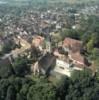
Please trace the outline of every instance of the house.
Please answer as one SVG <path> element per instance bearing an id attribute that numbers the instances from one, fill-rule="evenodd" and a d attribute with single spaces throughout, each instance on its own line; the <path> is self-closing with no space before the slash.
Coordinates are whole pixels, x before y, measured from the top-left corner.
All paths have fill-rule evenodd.
<path id="1" fill-rule="evenodd" d="M 56 29 L 61 29 L 63 27 L 59 24 L 56 24 Z"/>
<path id="2" fill-rule="evenodd" d="M 85 60 L 84 56 L 83 56 L 78 52 L 74 53 L 73 52 L 69 53 L 68 57 L 69 55 L 69 60 L 70 58 L 73 62 L 73 63 L 77 64 L 76 63 L 80 65 L 84 65 L 83 66 L 85 65 Z"/>
<path id="3" fill-rule="evenodd" d="M 72 65 L 72 68 L 77 70 L 81 70 L 87 66 L 89 66 L 88 60 L 81 54 L 79 50 L 82 48 L 76 49 L 73 49 L 76 47 L 73 47 L 73 45 L 72 41 L 70 44 L 69 42 L 71 41 L 67 42 L 69 41 L 65 41 L 65 46 L 68 48 L 64 49 L 63 50 L 59 48 L 55 50 L 54 50 L 53 54 L 57 57 L 59 58 L 57 59 L 59 59 L 64 63 L 65 63 L 69 64 L 69 68 L 71 68 Z M 68 47 L 70 47 L 71 45 L 72 49 Z M 77 44 L 75 43 L 74 43 L 75 46 Z M 76 41 L 75 39 L 74 41 Z M 67 51 L 65 50 L 68 49 L 67 50 Z M 73 51 L 75 50 L 75 52 Z M 67 52 L 63 52 L 65 51 Z M 77 42 L 78 44 L 78 41 Z"/>
<path id="4" fill-rule="evenodd" d="M 75 53 L 71 52 L 71 54 L 70 52 L 68 56 L 69 58 L 72 62 L 74 65 L 75 69 L 76 69 L 80 70 L 89 65 L 88 62 L 88 61 L 84 56 L 79 53 L 81 52 L 77 52 Z"/>
<path id="5" fill-rule="evenodd" d="M 75 39 L 69 38 L 65 38 L 65 40 L 63 42 L 63 47 L 66 49 L 64 50 L 76 52 L 81 50 L 83 45 L 82 41 L 77 40 Z"/>
<path id="6" fill-rule="evenodd" d="M 32 45 L 36 47 L 40 47 L 41 50 L 43 48 L 41 47 L 43 43 L 44 39 L 44 37 L 36 35 L 36 36 L 33 37 Z"/>
<path id="7" fill-rule="evenodd" d="M 80 70 L 84 68 L 84 67 L 89 65 L 88 62 L 88 61 L 83 55 L 82 56 L 80 52 L 83 47 L 83 45 L 82 41 L 77 40 L 70 38 L 65 38 L 65 40 L 63 42 L 63 46 L 64 50 L 68 52 L 68 57 L 72 62 L 77 70 Z"/>
<path id="8" fill-rule="evenodd" d="M 52 70 L 50 74 L 54 73 L 58 73 L 62 75 L 65 75 L 69 77 L 71 76 L 72 69 L 70 68 L 71 66 L 72 65 L 60 59 L 56 59 L 56 65 L 53 70 L 53 72 Z"/>
<path id="9" fill-rule="evenodd" d="M 54 49 L 53 55 L 57 57 L 56 61 L 56 65 L 53 71 L 51 71 L 51 74 L 56 73 L 57 73 L 68 76 L 69 78 L 71 75 L 72 68 L 71 70 L 72 63 L 69 63 L 69 61 L 65 54 L 62 52 L 60 52 L 60 49 L 56 49 L 55 51 Z"/>

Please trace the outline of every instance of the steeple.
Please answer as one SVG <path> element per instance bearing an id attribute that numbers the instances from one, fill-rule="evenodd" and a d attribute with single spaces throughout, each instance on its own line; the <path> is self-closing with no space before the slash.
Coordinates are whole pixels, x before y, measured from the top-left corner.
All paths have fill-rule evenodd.
<path id="1" fill-rule="evenodd" d="M 47 52 L 51 52 L 51 38 L 50 34 L 47 34 L 46 41 L 46 48 Z"/>

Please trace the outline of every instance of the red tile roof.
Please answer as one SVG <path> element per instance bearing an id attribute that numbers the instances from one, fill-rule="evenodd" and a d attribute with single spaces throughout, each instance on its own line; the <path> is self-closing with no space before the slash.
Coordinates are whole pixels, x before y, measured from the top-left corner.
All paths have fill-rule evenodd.
<path id="1" fill-rule="evenodd" d="M 82 41 L 77 40 L 70 38 L 65 38 L 65 40 L 63 42 L 63 46 L 67 47 L 68 48 L 75 51 L 79 51 L 81 49 L 82 45 Z"/>
<path id="2" fill-rule="evenodd" d="M 76 53 L 71 52 L 69 55 L 71 56 L 69 56 L 70 58 L 71 59 L 76 62 L 74 63 L 76 64 L 82 65 L 86 65 L 85 62 L 85 57 L 80 54 L 80 52 L 76 52 Z"/>

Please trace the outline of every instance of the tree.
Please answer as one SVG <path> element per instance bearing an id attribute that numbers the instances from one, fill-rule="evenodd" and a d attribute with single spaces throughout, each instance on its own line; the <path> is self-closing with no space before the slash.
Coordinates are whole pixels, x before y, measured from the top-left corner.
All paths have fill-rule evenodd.
<path id="1" fill-rule="evenodd" d="M 10 85 L 7 90 L 7 94 L 5 100 L 15 100 L 16 96 L 16 92 L 14 87 L 11 85 Z"/>
<path id="2" fill-rule="evenodd" d="M 71 29 L 64 29 L 63 31 L 62 29 L 61 35 L 63 40 L 65 37 L 69 37 L 75 39 L 80 39 L 80 33 L 78 31 Z"/>
<path id="3" fill-rule="evenodd" d="M 71 84 L 71 80 L 67 77 L 66 76 L 62 76 L 62 78 L 58 83 L 56 87 L 57 91 L 56 90 L 57 94 L 58 95 L 56 95 L 58 100 L 64 100 L 65 98 L 65 96 L 68 92 L 69 85 Z"/>
<path id="4" fill-rule="evenodd" d="M 16 100 L 27 100 L 25 99 L 24 99 L 20 93 L 17 93 Z"/>
<path id="5" fill-rule="evenodd" d="M 6 54 L 4 53 L 8 53 L 12 50 L 15 49 L 16 45 L 14 41 L 12 40 L 7 40 L 4 44 L 2 50 L 3 53 Z"/>
<path id="6" fill-rule="evenodd" d="M 23 76 L 27 74 L 29 70 L 29 68 L 28 64 L 29 60 L 24 56 L 25 57 L 18 57 L 15 61 L 13 65 L 14 65 L 13 69 L 14 69 L 15 74 L 19 76 Z"/>
<path id="7" fill-rule="evenodd" d="M 71 77 L 72 81 L 76 81 L 84 78 L 84 77 L 88 77 L 92 76 L 92 73 L 90 69 L 85 69 L 82 71 L 76 71 L 76 70 L 72 72 L 72 73 Z"/>
<path id="8" fill-rule="evenodd" d="M 5 60 L 0 60 L 0 77 L 2 78 L 6 78 L 14 74 L 13 71 L 12 65 L 11 64 L 9 60 L 10 59 L 3 59 Z"/>
<path id="9" fill-rule="evenodd" d="M 27 100 L 55 100 L 55 93 L 54 89 L 51 85 L 47 84 L 34 84 L 36 85 L 32 85 L 29 90 L 29 92 L 27 96 Z"/>
<path id="10" fill-rule="evenodd" d="M 56 96 L 56 93 L 55 88 L 52 84 L 48 82 L 44 79 L 40 78 L 42 79 L 40 79 L 34 82 L 36 82 L 36 83 L 30 86 L 27 96 L 27 100 L 55 100 Z M 42 80 L 43 80 L 43 81 L 42 82 Z"/>
<path id="11" fill-rule="evenodd" d="M 6 95 L 8 86 L 10 85 L 8 80 L 7 79 L 3 79 L 1 80 L 0 81 L 0 100 L 5 100 Z"/>
<path id="12" fill-rule="evenodd" d="M 94 47 L 94 40 L 92 38 L 87 44 L 87 50 L 88 52 L 92 52 L 92 51 Z"/>
<path id="13" fill-rule="evenodd" d="M 92 52 L 92 59 L 95 59 L 93 60 L 98 59 L 99 59 L 99 49 L 98 48 L 94 48 Z"/>
<path id="14" fill-rule="evenodd" d="M 77 80 L 70 85 L 69 88 L 68 93 L 65 98 L 65 100 L 97 100 L 98 97 L 99 99 L 99 96 L 96 91 L 99 91 L 98 85 L 99 87 L 98 83 L 99 83 L 94 77 L 84 77 L 84 78 Z"/>

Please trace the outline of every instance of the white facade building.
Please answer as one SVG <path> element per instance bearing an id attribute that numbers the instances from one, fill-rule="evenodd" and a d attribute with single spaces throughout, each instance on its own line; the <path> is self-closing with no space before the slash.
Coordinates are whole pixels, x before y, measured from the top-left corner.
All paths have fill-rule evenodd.
<path id="1" fill-rule="evenodd" d="M 71 65 L 61 60 L 57 59 L 56 62 L 56 66 L 53 71 L 67 76 L 70 77 L 71 75 L 72 68 L 71 70 L 70 66 Z"/>

